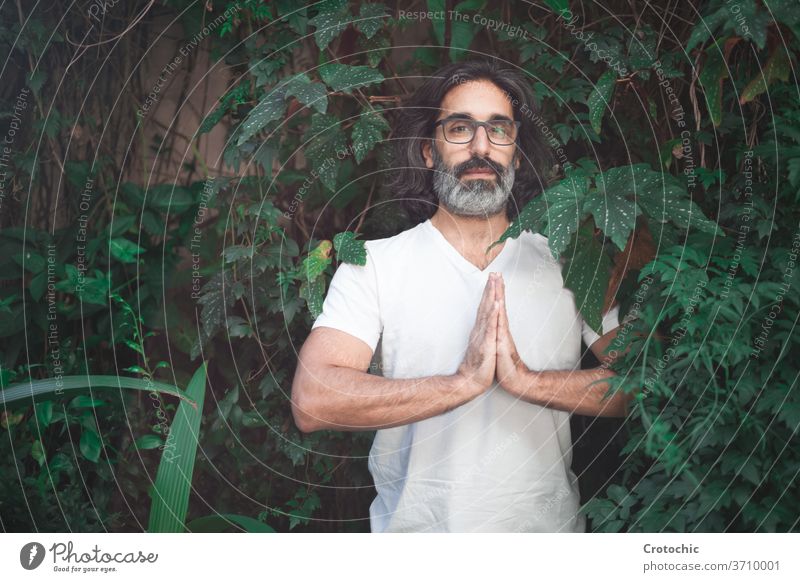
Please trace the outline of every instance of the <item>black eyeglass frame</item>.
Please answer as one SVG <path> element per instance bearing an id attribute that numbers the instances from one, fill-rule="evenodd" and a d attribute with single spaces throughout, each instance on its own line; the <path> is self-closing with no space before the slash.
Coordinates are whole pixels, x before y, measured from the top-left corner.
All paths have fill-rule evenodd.
<path id="1" fill-rule="evenodd" d="M 483 127 L 490 142 L 495 145 L 502 146 L 510 146 L 516 144 L 522 122 L 515 120 L 511 121 L 515 127 L 516 133 L 514 140 L 509 143 L 498 143 L 493 141 L 488 130 L 491 123 L 499 121 L 507 122 L 511 120 L 506 119 L 485 121 L 480 121 L 468 118 L 460 117 L 448 117 L 436 121 L 433 126 L 434 132 L 438 126 L 442 125 L 446 122 L 453 121 L 461 121 L 468 122 L 474 125 L 474 131 L 472 136 L 468 141 L 462 142 L 453 142 L 447 138 L 446 133 L 443 128 L 443 136 L 446 141 L 455 145 L 463 145 L 471 143 L 475 138 L 479 127 Z"/>

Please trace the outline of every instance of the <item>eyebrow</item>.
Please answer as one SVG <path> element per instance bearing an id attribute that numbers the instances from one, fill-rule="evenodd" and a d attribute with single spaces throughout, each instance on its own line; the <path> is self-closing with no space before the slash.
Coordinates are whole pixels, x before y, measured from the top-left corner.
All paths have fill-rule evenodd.
<path id="1" fill-rule="evenodd" d="M 474 120 L 475 118 L 471 114 L 462 112 L 458 112 L 441 119 L 469 119 Z M 510 121 L 514 121 L 514 119 L 508 117 L 508 116 L 500 114 L 493 114 L 487 121 L 495 121 L 499 120 Z"/>

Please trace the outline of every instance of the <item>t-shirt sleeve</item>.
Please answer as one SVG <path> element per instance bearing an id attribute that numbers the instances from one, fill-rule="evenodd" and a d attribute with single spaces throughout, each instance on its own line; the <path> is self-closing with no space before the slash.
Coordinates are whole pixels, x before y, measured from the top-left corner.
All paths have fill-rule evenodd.
<path id="1" fill-rule="evenodd" d="M 619 305 L 616 305 L 605 314 L 602 322 L 603 334 L 609 333 L 609 332 L 620 326 L 619 319 Z M 588 347 L 591 347 L 594 342 L 602 337 L 594 331 L 587 323 L 585 320 L 581 319 L 582 323 L 582 334 L 584 341 Z"/>
<path id="2" fill-rule="evenodd" d="M 363 266 L 341 262 L 333 276 L 322 307 L 322 311 L 313 324 L 312 329 L 321 326 L 337 329 L 360 339 L 369 345 L 374 353 L 382 331 L 378 297 L 377 274 L 373 256 L 367 247 L 367 264 Z"/>

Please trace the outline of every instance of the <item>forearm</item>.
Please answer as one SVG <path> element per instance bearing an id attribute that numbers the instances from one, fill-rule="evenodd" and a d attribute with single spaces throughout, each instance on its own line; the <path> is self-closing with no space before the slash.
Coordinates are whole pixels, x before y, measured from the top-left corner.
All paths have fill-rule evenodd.
<path id="1" fill-rule="evenodd" d="M 301 429 L 306 431 L 321 430 L 362 431 L 389 428 L 418 421 L 444 413 L 466 402 L 475 396 L 466 391 L 459 376 L 433 376 L 410 379 L 390 379 L 349 368 L 332 366 L 315 372 L 298 372 L 293 389 L 293 411 Z M 295 398 L 295 392 L 302 392 L 302 397 Z M 302 391 L 296 388 L 302 384 Z"/>
<path id="2" fill-rule="evenodd" d="M 610 386 L 606 381 L 593 382 L 610 378 L 616 374 L 605 368 L 594 368 L 586 370 L 564 371 L 526 371 L 518 382 L 508 390 L 514 395 L 534 404 L 555 409 L 588 416 L 626 417 L 628 403 L 633 397 L 620 391 L 604 399 L 603 398 Z"/>

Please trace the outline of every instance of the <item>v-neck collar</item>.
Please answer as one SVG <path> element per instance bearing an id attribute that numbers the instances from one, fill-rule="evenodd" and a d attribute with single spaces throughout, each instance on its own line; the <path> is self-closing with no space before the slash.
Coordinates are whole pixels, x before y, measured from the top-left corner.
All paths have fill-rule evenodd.
<path id="1" fill-rule="evenodd" d="M 517 239 L 511 238 L 507 238 L 501 250 L 484 269 L 480 269 L 464 257 L 447 239 L 440 230 L 433 225 L 429 218 L 423 224 L 424 228 L 430 231 L 431 237 L 435 239 L 440 247 L 462 271 L 469 273 L 486 274 L 492 271 L 501 260 L 510 250 L 510 246 L 514 244 Z"/>

